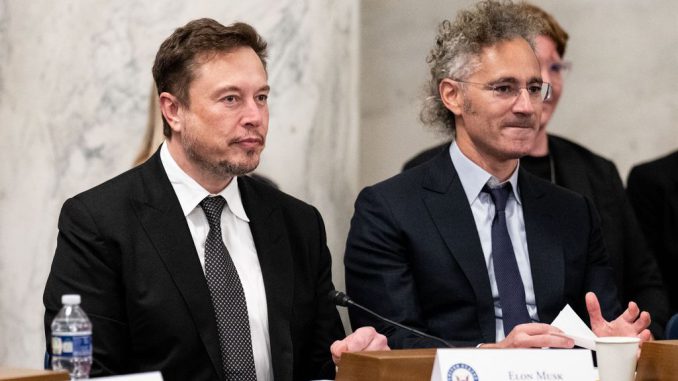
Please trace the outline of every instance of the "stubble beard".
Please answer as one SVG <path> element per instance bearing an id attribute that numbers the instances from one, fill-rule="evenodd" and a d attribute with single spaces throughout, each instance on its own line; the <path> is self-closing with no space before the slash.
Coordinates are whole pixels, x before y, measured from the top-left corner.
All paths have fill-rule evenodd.
<path id="1" fill-rule="evenodd" d="M 189 159 L 204 172 L 216 178 L 225 178 L 237 176 L 242 176 L 255 170 L 259 163 L 259 153 L 254 150 L 247 151 L 246 156 L 248 160 L 244 162 L 235 162 L 227 159 L 223 160 L 213 160 L 206 153 L 209 149 L 197 141 L 194 137 L 189 135 L 184 137 L 183 141 L 186 154 Z"/>
<path id="2" fill-rule="evenodd" d="M 484 148 L 487 152 L 491 152 L 493 156 L 495 156 L 504 160 L 510 160 L 519 159 L 529 154 L 529 149 L 514 150 L 506 151 L 506 152 L 497 149 L 490 144 L 486 144 L 482 141 L 478 142 L 475 142 L 475 144 Z M 468 99 L 464 99 L 462 106 L 463 112 L 466 114 L 475 116 L 479 114 L 474 108 L 473 103 Z M 528 120 L 534 123 L 533 119 L 529 117 L 525 117 L 524 119 L 520 118 L 515 122 L 518 124 L 526 124 Z"/>
<path id="3" fill-rule="evenodd" d="M 475 115 L 476 113 L 476 111 L 474 110 L 472 102 L 468 98 L 467 100 L 466 95 L 463 100 L 462 108 L 463 112 L 468 114 Z"/>

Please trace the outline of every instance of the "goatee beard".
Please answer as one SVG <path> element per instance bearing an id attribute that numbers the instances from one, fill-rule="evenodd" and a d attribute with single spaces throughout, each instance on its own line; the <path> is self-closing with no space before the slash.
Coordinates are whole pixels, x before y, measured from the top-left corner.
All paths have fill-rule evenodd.
<path id="1" fill-rule="evenodd" d="M 193 148 L 191 145 L 186 150 L 188 157 L 201 169 L 217 178 L 224 178 L 236 176 L 242 176 L 255 170 L 259 162 L 258 158 L 254 158 L 258 154 L 254 151 L 248 151 L 247 156 L 250 160 L 244 163 L 238 163 L 227 160 L 213 162 Z"/>

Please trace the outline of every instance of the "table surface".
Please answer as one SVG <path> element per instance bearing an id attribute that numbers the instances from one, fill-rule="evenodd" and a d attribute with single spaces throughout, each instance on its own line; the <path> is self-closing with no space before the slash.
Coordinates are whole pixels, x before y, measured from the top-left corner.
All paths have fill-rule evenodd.
<path id="1" fill-rule="evenodd" d="M 0 367 L 0 381 L 66 381 L 71 379 L 66 371 L 59 371 L 37 370 L 14 368 L 4 367 Z"/>

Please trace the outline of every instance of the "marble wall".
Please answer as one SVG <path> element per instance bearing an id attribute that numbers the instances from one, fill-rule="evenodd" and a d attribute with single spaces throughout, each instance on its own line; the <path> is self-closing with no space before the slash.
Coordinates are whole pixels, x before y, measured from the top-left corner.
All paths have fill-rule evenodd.
<path id="1" fill-rule="evenodd" d="M 573 69 L 566 79 L 558 109 L 548 127 L 553 132 L 572 139 L 615 162 L 623 179 L 633 164 L 657 157 L 678 148 L 678 92 L 673 84 L 678 75 L 678 2 L 671 0 L 636 1 L 632 0 L 529 0 L 554 15 L 571 36 L 565 57 L 573 63 Z M 443 19 L 453 19 L 459 9 L 469 7 L 475 0 L 428 0 L 424 2 L 406 1 L 361 1 L 362 26 L 361 37 L 361 186 L 371 184 L 399 172 L 404 162 L 415 154 L 443 139 L 422 125 L 418 119 L 428 69 L 425 59 L 434 42 L 437 26 Z"/>
<path id="2" fill-rule="evenodd" d="M 0 0 L 0 179 L 0 365 L 41 368 L 44 346 L 41 296 L 55 246 L 57 216 L 63 200 L 129 168 L 140 145 L 146 122 L 151 82 L 150 68 L 159 44 L 175 28 L 196 17 L 212 17 L 225 24 L 238 20 L 253 24 L 270 44 L 269 72 L 271 88 L 269 141 L 259 172 L 273 179 L 282 189 L 317 206 L 325 217 L 330 247 L 336 256 L 342 252 L 358 178 L 358 44 L 359 6 L 357 0 L 185 1 L 160 0 L 154 1 Z M 337 287 L 344 287 L 340 258 L 334 262 Z"/>

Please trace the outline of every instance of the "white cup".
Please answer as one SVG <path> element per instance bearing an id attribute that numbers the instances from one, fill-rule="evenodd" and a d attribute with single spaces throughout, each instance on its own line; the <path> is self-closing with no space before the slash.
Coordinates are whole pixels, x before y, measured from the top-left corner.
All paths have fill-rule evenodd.
<path id="1" fill-rule="evenodd" d="M 600 381 L 633 381 L 635 377 L 635 372 L 640 339 L 636 337 L 597 337 L 596 342 L 597 362 Z"/>

